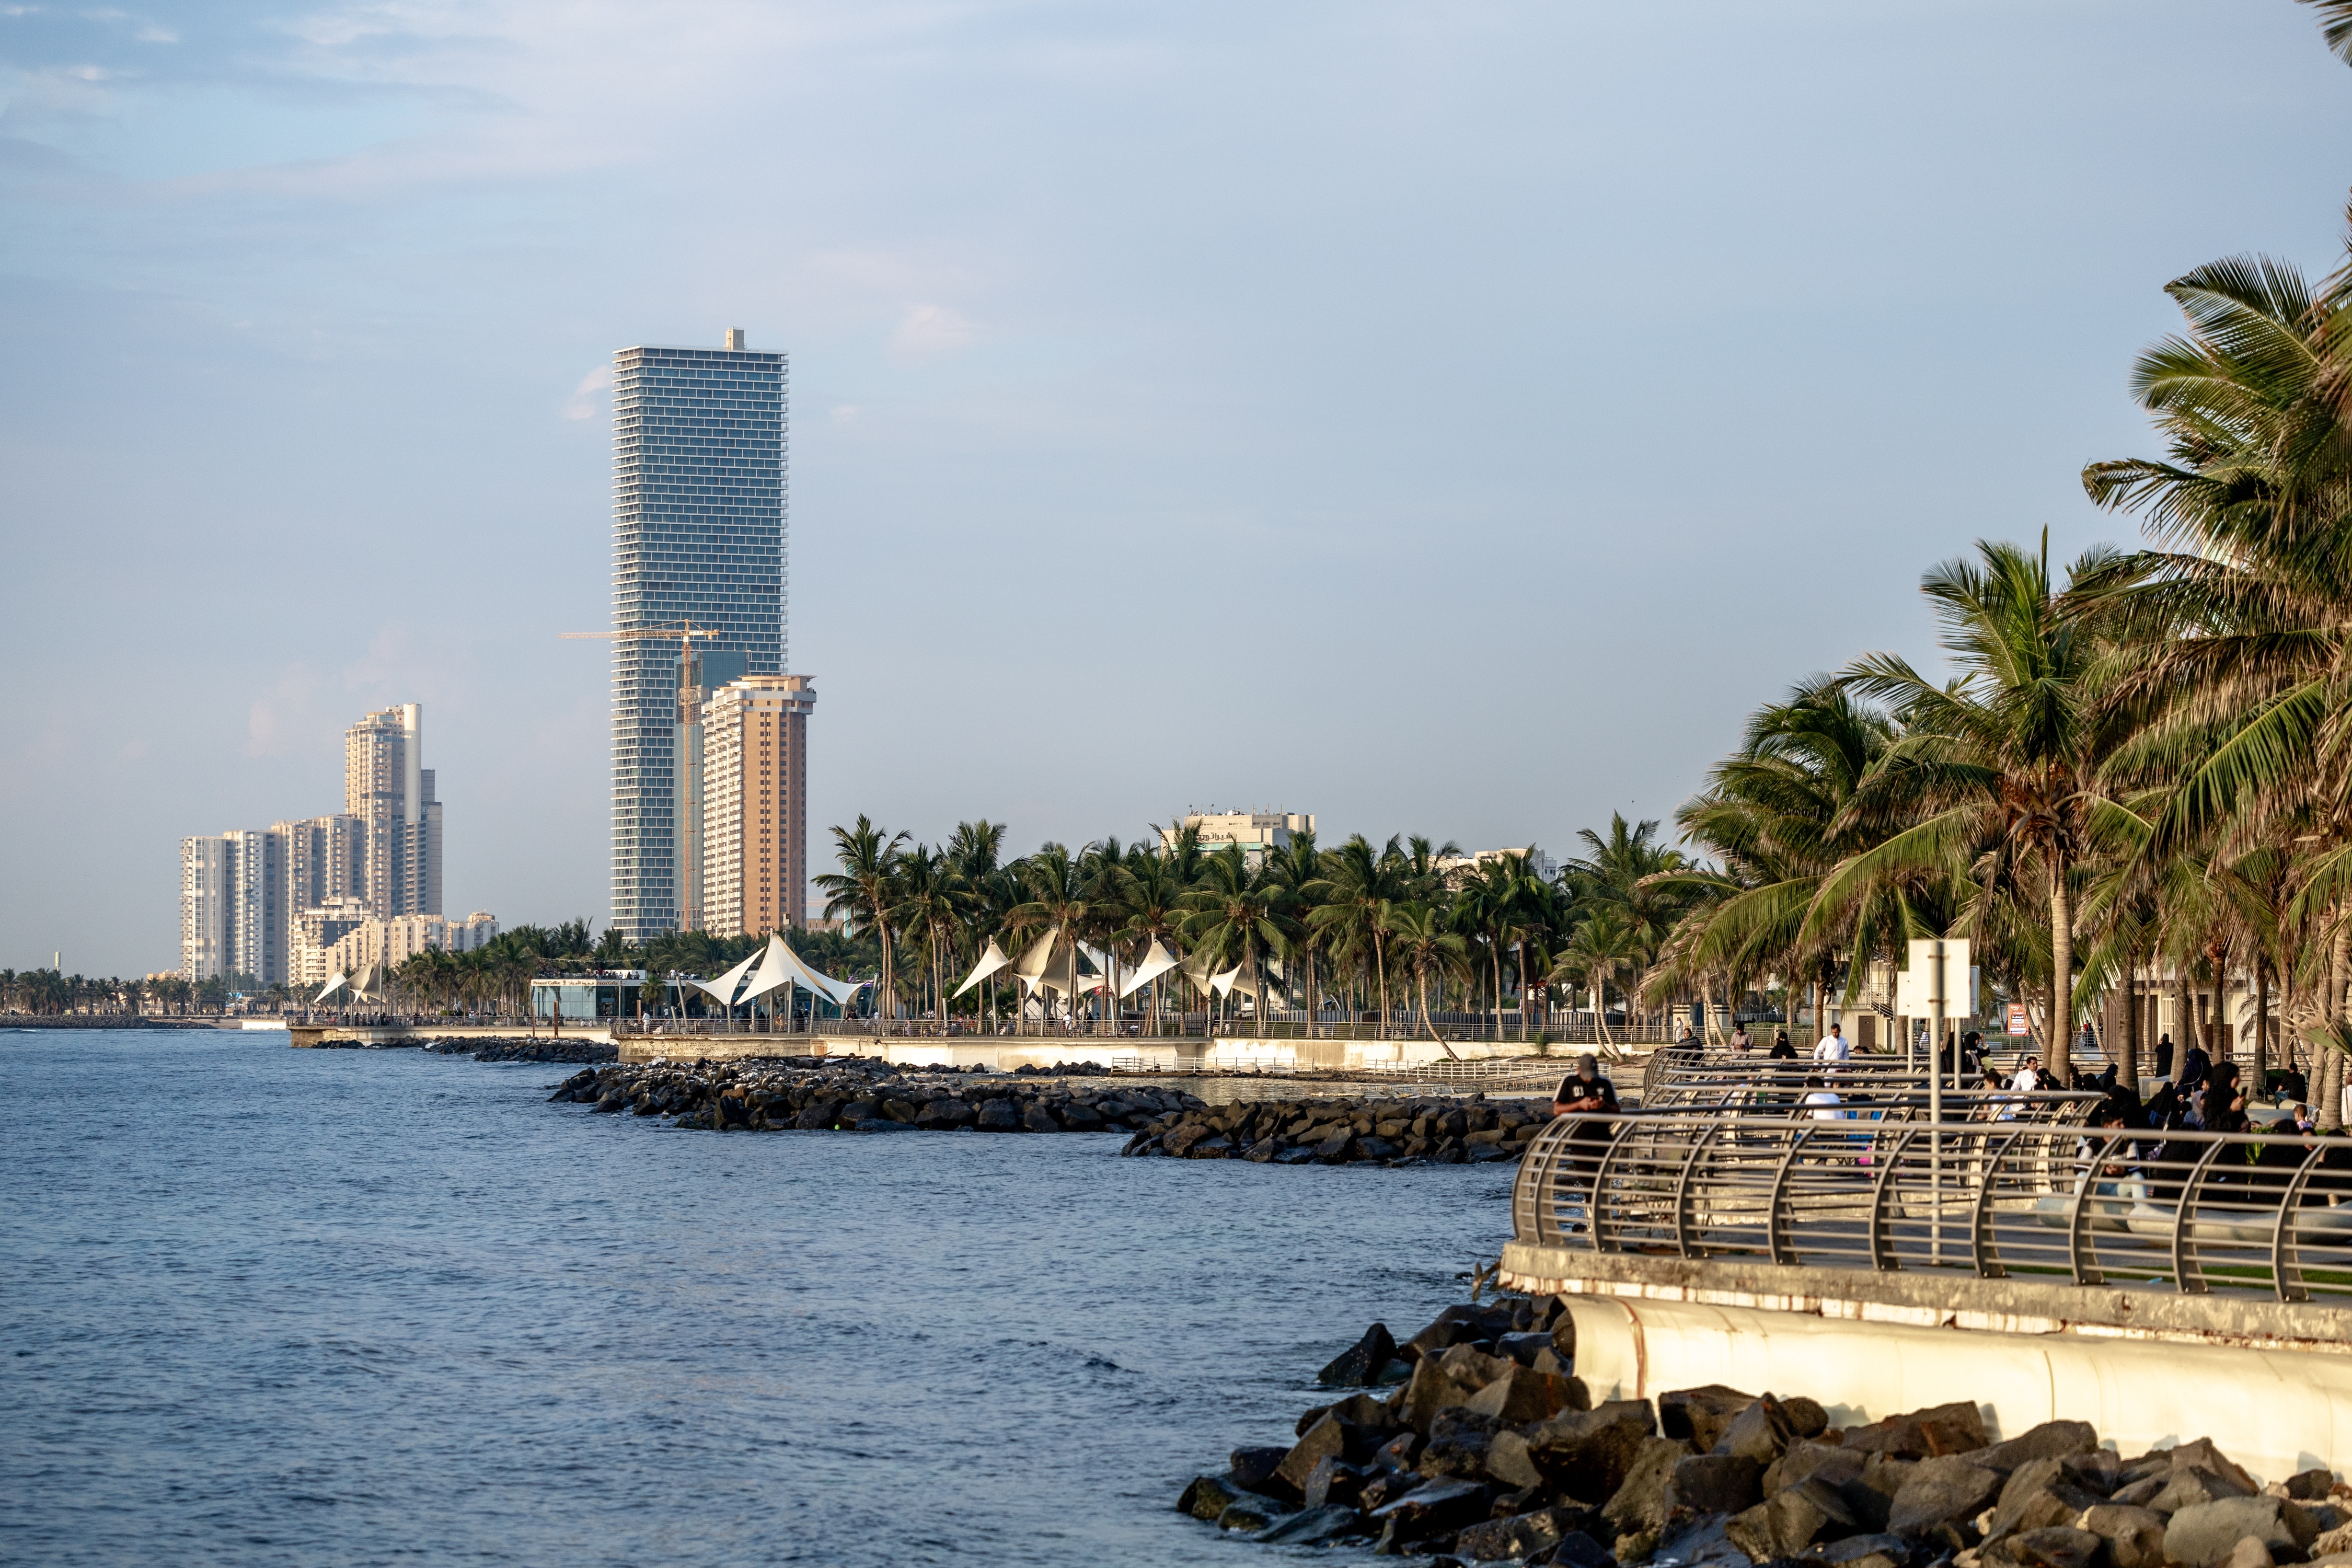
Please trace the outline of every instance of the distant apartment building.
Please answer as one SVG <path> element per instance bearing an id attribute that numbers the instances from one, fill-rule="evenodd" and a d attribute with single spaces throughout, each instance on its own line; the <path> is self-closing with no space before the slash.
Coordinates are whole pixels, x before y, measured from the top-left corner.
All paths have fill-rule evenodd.
<path id="1" fill-rule="evenodd" d="M 236 855 L 227 836 L 187 837 L 181 844 L 181 977 L 193 981 L 220 978 L 235 973 L 232 910 Z"/>
<path id="2" fill-rule="evenodd" d="M 730 676 L 781 675 L 787 655 L 787 359 L 782 353 L 749 351 L 740 330 L 730 330 L 722 348 L 635 346 L 615 353 L 613 401 L 614 456 L 613 630 L 618 634 L 693 626 L 718 634 L 697 646 L 707 655 L 741 658 Z M 613 644 L 612 922 L 632 942 L 680 928 L 694 901 L 680 842 L 695 843 L 692 758 L 681 754 L 679 641 L 659 637 L 621 637 Z"/>
<path id="3" fill-rule="evenodd" d="M 336 972 L 356 976 L 376 963 L 394 969 L 406 960 L 426 951 L 462 952 L 486 946 L 499 933 L 497 920 L 486 911 L 476 911 L 462 921 L 446 920 L 437 915 L 402 916 L 387 921 L 370 918 L 345 934 L 329 949 L 330 973 L 320 977 L 322 984 Z"/>
<path id="4" fill-rule="evenodd" d="M 1436 863 L 1439 873 L 1449 888 L 1458 889 L 1465 881 L 1489 865 L 1513 855 L 1528 857 L 1528 869 L 1544 881 L 1557 881 L 1559 873 L 1556 860 L 1548 853 L 1524 845 L 1517 847 L 1481 850 L 1468 855 L 1440 857 Z"/>
<path id="5" fill-rule="evenodd" d="M 742 652 L 693 647 L 681 650 L 673 752 L 679 785 L 677 795 L 675 861 L 680 931 L 705 930 L 704 785 L 705 782 L 704 708 L 717 689 L 745 677 L 746 657 Z"/>
<path id="6" fill-rule="evenodd" d="M 345 811 L 182 841 L 180 974 L 191 980 L 245 973 L 262 984 L 303 984 L 318 967 L 319 958 L 362 921 L 440 916 L 442 904 L 442 814 L 433 770 L 423 767 L 421 706 L 411 702 L 368 714 L 345 733 Z"/>
<path id="7" fill-rule="evenodd" d="M 366 923 L 369 917 L 364 901 L 354 897 L 335 897 L 298 911 L 290 921 L 287 962 L 287 984 L 298 990 L 307 989 L 314 993 L 332 977 L 335 971 L 334 950 L 342 939 Z"/>
<path id="8" fill-rule="evenodd" d="M 1213 806 L 1207 813 L 1188 812 L 1176 826 L 1161 829 L 1163 845 L 1172 847 L 1181 828 L 1197 828 L 1202 847 L 1213 851 L 1228 844 L 1239 844 L 1251 862 L 1262 861 L 1268 849 L 1287 848 L 1295 834 L 1314 832 L 1315 821 L 1313 815 L 1273 812 L 1221 812 Z"/>
<path id="9" fill-rule="evenodd" d="M 758 934 L 801 926 L 805 917 L 808 880 L 806 789 L 807 720 L 816 702 L 811 678 L 793 675 L 749 675 L 715 690 L 702 710 L 702 928 L 719 935 Z"/>
<path id="10" fill-rule="evenodd" d="M 377 919 L 442 912 L 441 813 L 433 770 L 424 768 L 421 705 L 411 702 L 366 715 L 345 733 L 345 813 L 362 824 L 362 885 L 358 892 Z"/>

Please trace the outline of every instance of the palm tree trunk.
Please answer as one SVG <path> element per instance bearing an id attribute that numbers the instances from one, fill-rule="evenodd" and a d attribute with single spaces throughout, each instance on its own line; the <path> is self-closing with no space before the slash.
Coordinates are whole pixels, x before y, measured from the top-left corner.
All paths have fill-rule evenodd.
<path id="1" fill-rule="evenodd" d="M 2139 1089 L 2139 1059 L 2142 1039 L 2142 1023 L 2138 988 L 2138 967 L 2135 954 L 2128 955 L 2124 973 L 2125 1024 L 2122 1061 L 2118 1070 L 2118 1081 L 2137 1096 Z"/>
<path id="2" fill-rule="evenodd" d="M 2343 1128 L 2343 1053 L 2332 1047 L 2315 1052 L 2315 1125 L 2321 1131 L 2336 1131 Z M 2352 924 L 2331 920 L 2333 928 L 2329 950 L 2328 991 L 2322 1003 L 2323 1016 L 2332 1025 L 2339 1025 L 2344 1016 L 2347 964 L 2352 964 Z M 2331 917 L 2341 912 L 2331 909 Z"/>
<path id="3" fill-rule="evenodd" d="M 2269 990 L 2269 973 L 2263 958 L 2258 952 L 2253 961 L 2254 1023 L 2253 1087 L 2256 1092 L 2266 1092 L 2269 1087 L 2270 1058 L 2267 1018 Z"/>
<path id="4" fill-rule="evenodd" d="M 2047 1062 L 2055 1087 L 2063 1089 L 2071 1085 L 2071 1049 L 2073 1041 L 2072 991 L 2074 974 L 2071 899 L 2067 882 L 2068 865 L 2062 856 L 2053 858 L 2051 899 L 2051 921 L 2053 967 L 2051 1000 L 2051 1036 Z"/>

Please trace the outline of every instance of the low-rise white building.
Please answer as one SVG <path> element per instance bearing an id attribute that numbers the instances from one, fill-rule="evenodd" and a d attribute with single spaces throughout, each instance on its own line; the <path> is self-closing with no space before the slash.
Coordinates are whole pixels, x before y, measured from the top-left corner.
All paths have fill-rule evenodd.
<path id="1" fill-rule="evenodd" d="M 1314 832 L 1314 815 L 1261 811 L 1221 812 L 1213 806 L 1206 814 L 1189 810 L 1176 826 L 1160 829 L 1164 847 L 1171 847 L 1182 828 L 1196 828 L 1202 848 L 1213 851 L 1228 844 L 1239 844 L 1251 862 L 1261 861 L 1269 849 L 1287 848 L 1295 834 Z"/>
<path id="2" fill-rule="evenodd" d="M 394 969 L 405 960 L 425 951 L 462 952 L 486 946 L 499 934 L 498 921 L 488 911 L 476 911 L 461 921 L 435 915 L 401 916 L 388 921 L 369 919 L 341 936 L 330 950 L 331 973 L 320 977 L 321 984 L 335 972 L 355 976 L 374 963 Z"/>

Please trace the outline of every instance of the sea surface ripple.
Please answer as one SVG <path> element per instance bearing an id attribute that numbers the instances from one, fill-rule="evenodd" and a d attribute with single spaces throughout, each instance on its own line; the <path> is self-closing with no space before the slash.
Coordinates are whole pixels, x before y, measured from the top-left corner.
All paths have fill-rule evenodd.
<path id="1" fill-rule="evenodd" d="M 1510 1167 L 1301 1168 L 1117 1158 L 1117 1136 L 708 1134 L 543 1102 L 568 1068 L 386 1051 L 294 1052 L 276 1032 L 0 1033 L 9 1075 L 0 1127 L 0 1562 L 53 1564 L 1211 1563 L 1347 1563 L 1362 1555 L 1247 1546 L 1172 1511 L 1181 1486 L 1239 1443 L 1286 1441 L 1317 1367 L 1378 1318 L 1403 1335 L 1465 1292 L 1458 1276 L 1506 1237 Z"/>

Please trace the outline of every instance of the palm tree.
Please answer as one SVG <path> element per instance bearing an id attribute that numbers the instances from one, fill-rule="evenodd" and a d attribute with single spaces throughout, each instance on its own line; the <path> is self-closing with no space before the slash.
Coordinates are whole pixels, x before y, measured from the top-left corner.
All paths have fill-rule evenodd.
<path id="1" fill-rule="evenodd" d="M 1636 940 L 1629 920 L 1621 909 L 1607 904 L 1591 910 L 1573 929 L 1566 944 L 1556 956 L 1549 978 L 1555 983 L 1570 983 L 1581 977 L 1592 991 L 1596 1026 L 1602 1044 L 1614 1047 L 1606 1026 L 1606 991 L 1609 984 L 1637 955 Z M 1632 1010 L 1629 1003 L 1627 1021 L 1630 1026 Z"/>
<path id="2" fill-rule="evenodd" d="M 1008 911 L 1007 927 L 1017 934 L 1047 931 L 1072 943 L 1070 968 L 1072 994 L 1066 997 L 1072 1026 L 1077 1021 L 1076 943 L 1089 931 L 1094 910 L 1087 894 L 1088 876 L 1079 857 L 1073 857 L 1063 844 L 1049 841 L 1019 864 L 1025 900 Z"/>
<path id="3" fill-rule="evenodd" d="M 1314 895 L 1321 901 L 1307 917 L 1313 927 L 1363 963 L 1367 979 L 1376 988 L 1381 1028 L 1385 1029 L 1391 1015 L 1386 984 L 1384 904 L 1405 900 L 1410 870 L 1395 837 L 1378 851 L 1359 833 L 1322 858 L 1322 875 Z"/>
<path id="4" fill-rule="evenodd" d="M 1433 1040 L 1439 1038 L 1429 1017 L 1428 982 L 1434 973 L 1442 984 L 1444 975 L 1466 972 L 1470 962 L 1467 943 L 1458 932 L 1447 929 L 1442 911 L 1430 903 L 1412 900 L 1389 903 L 1382 909 L 1382 924 L 1397 956 L 1414 975 L 1422 1027 Z M 1456 1056 L 1450 1045 L 1439 1040 L 1450 1058 Z"/>
<path id="5" fill-rule="evenodd" d="M 1304 961 L 1303 1005 L 1307 1017 L 1307 1037 L 1318 1037 L 1320 998 L 1317 957 L 1325 933 L 1311 922 L 1328 883 L 1322 876 L 1322 858 L 1312 829 L 1293 833 L 1287 845 L 1269 851 L 1265 860 L 1266 876 L 1279 889 L 1283 912 L 1295 922 L 1295 929 L 1281 951 L 1287 965 L 1296 966 Z"/>
<path id="6" fill-rule="evenodd" d="M 1237 953 L 1255 989 L 1256 1016 L 1262 1030 L 1267 1010 L 1263 963 L 1265 952 L 1277 951 L 1299 928 L 1283 909 L 1282 885 L 1262 867 L 1253 867 L 1240 845 L 1228 843 L 1206 858 L 1200 884 L 1185 894 L 1181 903 L 1188 911 L 1181 929 L 1196 951 L 1209 951 L 1221 963 Z"/>
<path id="7" fill-rule="evenodd" d="M 1882 842 L 1848 857 L 1824 881 L 1807 926 L 1815 928 L 1865 899 L 1889 878 L 1918 873 L 1974 886 L 1977 906 L 1960 917 L 1963 926 L 1986 918 L 2002 898 L 2045 908 L 2050 944 L 2048 1062 L 2058 1083 L 2069 1081 L 2074 1004 L 2074 897 L 2092 847 L 2094 814 L 2114 802 L 2101 781 L 2101 763 L 2119 738 L 2116 719 L 2100 700 L 2100 640 L 2095 615 L 2053 589 L 2045 533 L 2039 556 L 2011 544 L 1980 543 L 1977 561 L 1953 560 L 1929 571 L 1921 584 L 1943 626 L 1941 642 L 1959 669 L 1949 684 L 1936 685 L 1892 653 L 1867 656 L 1848 668 L 1845 684 L 1891 708 L 1906 732 L 1847 807 L 1848 818 L 1901 824 Z M 2115 552 L 2100 547 L 2080 557 L 2069 576 L 2081 579 L 2115 565 Z"/>
<path id="8" fill-rule="evenodd" d="M 853 932 L 872 932 L 880 942 L 879 996 L 886 1019 L 894 1016 L 893 958 L 895 914 L 893 880 L 898 858 L 909 836 L 903 831 L 887 835 L 861 813 L 853 827 L 833 827 L 840 872 L 822 874 L 814 880 L 827 898 L 826 919 L 843 919 Z"/>
<path id="9" fill-rule="evenodd" d="M 1129 857 L 1117 910 L 1119 934 L 1135 942 L 1139 961 L 1154 942 L 1166 942 L 1173 947 L 1180 945 L 1179 931 L 1187 912 L 1181 901 L 1186 889 L 1177 879 L 1173 859 L 1167 854 L 1139 847 Z M 1156 976 L 1150 983 L 1151 1034 L 1158 1037 L 1160 1018 L 1160 980 Z"/>

